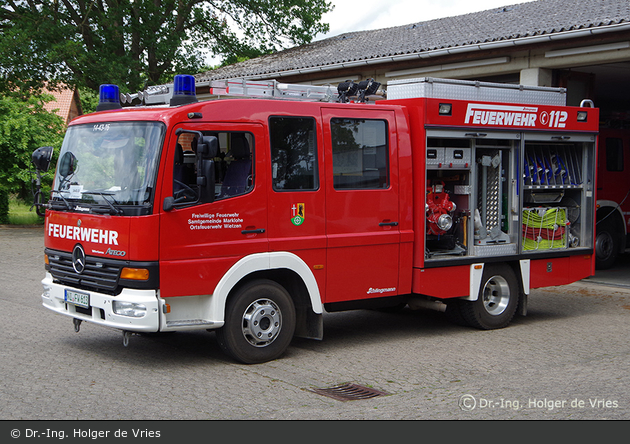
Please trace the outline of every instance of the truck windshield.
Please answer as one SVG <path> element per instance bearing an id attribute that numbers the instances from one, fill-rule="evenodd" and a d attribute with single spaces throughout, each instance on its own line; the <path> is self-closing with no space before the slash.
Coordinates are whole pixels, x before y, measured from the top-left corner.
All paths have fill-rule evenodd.
<path id="1" fill-rule="evenodd" d="M 144 214 L 150 212 L 159 159 L 164 133 L 164 125 L 153 122 L 119 122 L 71 126 L 66 133 L 59 157 L 51 199 L 52 208 L 62 210 L 99 212 L 114 214 Z M 145 208 L 138 213 L 138 206 Z"/>

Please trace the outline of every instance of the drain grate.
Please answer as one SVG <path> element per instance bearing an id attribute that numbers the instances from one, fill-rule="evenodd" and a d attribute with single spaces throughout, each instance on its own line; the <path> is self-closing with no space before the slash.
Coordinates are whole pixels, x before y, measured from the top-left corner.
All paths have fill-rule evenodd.
<path id="1" fill-rule="evenodd" d="M 313 392 L 325 396 L 341 401 L 345 401 L 369 399 L 381 396 L 386 396 L 390 394 L 388 393 L 351 383 L 344 384 L 334 387 L 319 389 L 312 389 Z"/>

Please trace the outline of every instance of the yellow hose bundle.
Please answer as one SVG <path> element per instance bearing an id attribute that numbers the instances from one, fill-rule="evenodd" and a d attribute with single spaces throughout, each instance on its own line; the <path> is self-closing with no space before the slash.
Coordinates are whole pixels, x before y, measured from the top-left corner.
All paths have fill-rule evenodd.
<path id="1" fill-rule="evenodd" d="M 545 250 L 557 248 L 566 248 L 567 244 L 566 239 L 566 209 L 562 208 L 531 208 L 523 210 L 523 250 Z"/>

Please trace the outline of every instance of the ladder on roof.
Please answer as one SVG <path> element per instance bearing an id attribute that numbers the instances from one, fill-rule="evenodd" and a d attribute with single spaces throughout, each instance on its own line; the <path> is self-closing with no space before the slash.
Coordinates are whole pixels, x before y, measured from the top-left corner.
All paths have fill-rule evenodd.
<path id="1" fill-rule="evenodd" d="M 225 80 L 214 80 L 197 84 L 198 88 L 209 87 L 209 94 L 201 94 L 200 100 L 207 100 L 225 97 L 236 97 L 259 98 L 330 102 L 347 102 L 354 100 L 361 102 L 367 102 L 369 98 L 374 98 L 378 96 L 382 98 L 386 96 L 386 92 L 379 89 L 381 84 L 370 79 L 355 83 L 351 81 L 342 82 L 339 86 L 335 87 L 331 85 L 323 86 L 300 84 L 281 83 L 275 80 L 257 81 L 242 79 L 229 79 Z M 135 94 L 121 94 L 121 103 L 129 105 L 140 103 L 146 106 L 151 106 L 168 104 L 173 94 L 173 84 L 153 86 Z"/>
<path id="2" fill-rule="evenodd" d="M 243 79 L 216 80 L 208 82 L 211 95 L 216 97 L 227 96 L 258 98 L 267 98 L 310 101 L 339 102 L 345 103 L 351 101 L 366 102 L 377 97 L 386 97 L 386 92 L 380 89 L 381 84 L 370 78 L 357 83 L 350 81 L 341 82 L 336 88 L 330 85 L 323 86 L 281 83 L 275 80 L 263 81 L 255 81 Z"/>
<path id="3" fill-rule="evenodd" d="M 328 102 L 337 101 L 339 94 L 336 87 L 328 86 L 321 86 L 298 84 L 281 83 L 275 80 L 263 81 L 254 81 L 243 79 L 229 79 L 227 80 L 218 80 L 210 81 L 208 85 L 210 95 L 218 97 L 225 96 L 260 98 L 267 98 L 312 101 L 323 101 Z"/>

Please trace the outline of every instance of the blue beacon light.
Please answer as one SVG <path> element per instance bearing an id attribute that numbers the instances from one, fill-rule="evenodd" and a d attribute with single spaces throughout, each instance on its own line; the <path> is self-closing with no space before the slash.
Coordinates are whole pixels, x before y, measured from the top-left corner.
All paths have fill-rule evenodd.
<path id="1" fill-rule="evenodd" d="M 195 80 L 194 76 L 190 75 L 176 75 L 174 79 L 173 95 L 170 101 L 170 106 L 175 106 L 197 102 Z"/>
<path id="2" fill-rule="evenodd" d="M 102 84 L 99 88 L 99 103 L 96 108 L 96 111 L 116 110 L 122 108 L 120 104 L 120 96 L 119 89 L 117 85 L 109 84 Z"/>

